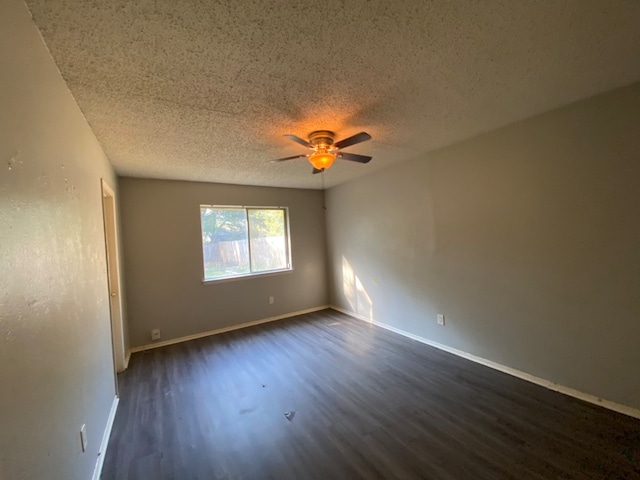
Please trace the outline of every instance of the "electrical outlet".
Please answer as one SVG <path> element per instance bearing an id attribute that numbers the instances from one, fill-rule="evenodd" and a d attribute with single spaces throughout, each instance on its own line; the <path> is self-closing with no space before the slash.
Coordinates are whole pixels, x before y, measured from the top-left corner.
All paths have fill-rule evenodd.
<path id="1" fill-rule="evenodd" d="M 80 432 L 80 436 L 82 452 L 85 452 L 87 448 L 87 440 L 86 427 L 86 423 L 81 426 Z"/>
<path id="2" fill-rule="evenodd" d="M 160 333 L 160 329 L 152 329 L 151 332 L 151 340 L 159 340 L 161 337 Z"/>
<path id="3" fill-rule="evenodd" d="M 437 324 L 440 325 L 444 326 L 445 324 L 445 319 L 444 314 L 437 314 Z"/>
<path id="4" fill-rule="evenodd" d="M 275 300 L 273 296 L 269 296 L 269 304 L 274 304 L 275 302 Z"/>

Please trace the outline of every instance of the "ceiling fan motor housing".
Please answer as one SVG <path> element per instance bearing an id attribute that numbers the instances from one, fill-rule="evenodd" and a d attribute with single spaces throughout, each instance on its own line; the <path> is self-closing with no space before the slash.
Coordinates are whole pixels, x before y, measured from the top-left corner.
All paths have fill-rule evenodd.
<path id="1" fill-rule="evenodd" d="M 309 142 L 316 147 L 323 145 L 329 147 L 333 145 L 335 133 L 327 130 L 320 130 L 309 133 Z"/>

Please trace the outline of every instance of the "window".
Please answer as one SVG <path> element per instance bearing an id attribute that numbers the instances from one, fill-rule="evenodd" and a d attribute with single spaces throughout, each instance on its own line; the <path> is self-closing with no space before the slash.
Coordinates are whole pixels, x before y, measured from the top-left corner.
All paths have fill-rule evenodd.
<path id="1" fill-rule="evenodd" d="M 288 222 L 288 212 L 286 208 L 278 207 L 234 207 L 201 205 L 201 220 L 204 274 L 204 280 L 207 281 L 281 271 L 291 270 L 291 264 Z"/>

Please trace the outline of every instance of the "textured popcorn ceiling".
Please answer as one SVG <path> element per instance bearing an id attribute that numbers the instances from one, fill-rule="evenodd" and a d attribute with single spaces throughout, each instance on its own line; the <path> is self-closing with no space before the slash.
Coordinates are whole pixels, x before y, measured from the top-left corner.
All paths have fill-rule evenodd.
<path id="1" fill-rule="evenodd" d="M 374 156 L 367 166 L 339 160 L 325 175 L 329 187 L 417 155 L 576 100 L 640 80 L 640 2 L 633 0 L 497 0 L 479 1 L 375 0 L 275 1 L 245 0 L 223 1 L 187 0 L 26 0 L 64 78 L 119 175 L 320 189 L 321 180 L 305 159 L 271 165 L 270 159 L 306 152 L 303 148 L 282 138 L 287 132 L 303 136 L 316 129 L 335 130 L 339 139 L 364 130 L 374 139 L 345 151 Z"/>

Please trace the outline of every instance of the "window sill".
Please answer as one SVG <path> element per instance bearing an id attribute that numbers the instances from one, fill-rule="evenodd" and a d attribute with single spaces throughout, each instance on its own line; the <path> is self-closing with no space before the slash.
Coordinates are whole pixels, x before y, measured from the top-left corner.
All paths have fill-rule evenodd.
<path id="1" fill-rule="evenodd" d="M 257 278 L 264 277 L 281 275 L 285 274 L 289 274 L 293 272 L 293 268 L 288 269 L 280 270 L 240 275 L 231 277 L 227 277 L 216 279 L 202 280 L 203 285 L 207 285 L 216 284 L 230 282 Z"/>

